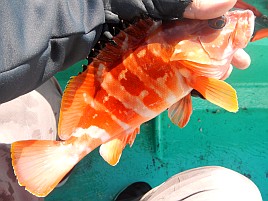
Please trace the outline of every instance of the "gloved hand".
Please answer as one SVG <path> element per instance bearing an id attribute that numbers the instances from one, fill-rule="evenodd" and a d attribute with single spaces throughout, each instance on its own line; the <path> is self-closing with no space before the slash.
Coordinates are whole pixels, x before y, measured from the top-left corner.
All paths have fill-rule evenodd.
<path id="1" fill-rule="evenodd" d="M 0 30 L 1 34 L 0 43 L 0 104 L 15 98 L 32 90 L 39 86 L 58 72 L 85 58 L 99 38 L 104 22 L 116 22 L 120 18 L 129 20 L 144 14 L 161 19 L 169 19 L 185 17 L 203 19 L 214 18 L 223 14 L 236 4 L 236 0 L 193 0 L 192 3 L 187 0 L 105 0 L 102 1 L 96 0 L 86 0 L 68 1 L 64 0 L 46 1 L 40 1 L 24 0 L 16 1 L 2 0 L 0 3 Z M 249 57 L 243 51 L 236 63 L 240 64 L 243 63 L 248 65 L 249 61 Z"/>
<path id="2" fill-rule="evenodd" d="M 144 14 L 148 15 L 154 18 L 163 19 L 171 19 L 184 17 L 194 19 L 210 19 L 218 17 L 222 15 L 234 6 L 237 0 L 218 0 L 214 1 L 208 0 L 141 0 L 131 0 L 133 1 L 125 0 L 103 0 L 104 4 L 106 22 L 115 22 L 119 20 L 119 18 L 130 21 L 136 17 L 140 16 Z"/>
<path id="3" fill-rule="evenodd" d="M 114 23 L 119 21 L 119 18 L 126 20 L 131 21 L 135 18 L 141 16 L 145 14 L 153 18 L 160 19 L 165 19 L 182 18 L 185 9 L 190 3 L 191 5 L 191 0 L 142 0 L 144 1 L 138 0 L 131 0 L 133 1 L 125 0 L 103 0 L 104 4 L 106 22 L 110 22 Z"/>

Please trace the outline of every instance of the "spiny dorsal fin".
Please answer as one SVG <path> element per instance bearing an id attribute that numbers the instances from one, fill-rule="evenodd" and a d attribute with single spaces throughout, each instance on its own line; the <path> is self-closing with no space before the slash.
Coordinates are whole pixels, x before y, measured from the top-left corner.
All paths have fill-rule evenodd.
<path id="1" fill-rule="evenodd" d="M 106 67 L 108 71 L 111 67 L 112 69 L 116 63 L 119 62 L 123 55 L 125 55 L 127 52 L 132 50 L 138 47 L 150 33 L 151 33 L 162 23 L 158 22 L 157 22 L 150 18 L 146 18 L 148 19 L 142 19 L 131 25 L 125 29 L 120 31 L 117 35 L 113 37 L 113 39 L 114 43 L 106 43 L 105 47 L 101 50 L 99 54 L 93 59 L 93 63 L 89 64 L 90 65 L 94 65 L 92 66 L 98 67 L 100 63 L 105 63 L 105 67 Z"/>

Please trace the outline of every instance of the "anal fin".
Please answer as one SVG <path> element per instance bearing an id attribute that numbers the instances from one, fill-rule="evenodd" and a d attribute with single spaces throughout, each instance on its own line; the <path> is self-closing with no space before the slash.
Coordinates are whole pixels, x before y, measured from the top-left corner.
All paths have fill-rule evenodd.
<path id="1" fill-rule="evenodd" d="M 101 145 L 99 150 L 100 154 L 105 161 L 111 165 L 114 166 L 118 163 L 122 154 L 122 152 L 126 145 L 129 144 L 131 147 L 134 142 L 136 136 L 139 132 L 139 128 L 137 128 L 130 134 L 122 134 L 125 136 L 120 136 L 106 143 Z"/>

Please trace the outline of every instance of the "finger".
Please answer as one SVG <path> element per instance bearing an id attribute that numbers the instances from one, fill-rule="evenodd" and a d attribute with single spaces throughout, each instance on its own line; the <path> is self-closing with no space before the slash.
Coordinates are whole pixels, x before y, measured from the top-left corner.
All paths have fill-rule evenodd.
<path id="1" fill-rule="evenodd" d="M 232 61 L 231 64 L 240 69 L 244 69 L 248 68 L 251 62 L 250 56 L 242 49 L 238 49 L 234 54 L 233 59 L 232 57 Z"/>
<path id="2" fill-rule="evenodd" d="M 193 1 L 188 7 L 187 6 L 183 15 L 185 18 L 198 19 L 210 19 L 218 17 L 224 14 L 234 6 L 236 2 L 236 0 L 193 0 Z"/>
<path id="3" fill-rule="evenodd" d="M 221 79 L 222 80 L 224 80 L 228 78 L 232 72 L 233 68 L 233 67 L 231 64 L 228 70 L 223 76 Z"/>

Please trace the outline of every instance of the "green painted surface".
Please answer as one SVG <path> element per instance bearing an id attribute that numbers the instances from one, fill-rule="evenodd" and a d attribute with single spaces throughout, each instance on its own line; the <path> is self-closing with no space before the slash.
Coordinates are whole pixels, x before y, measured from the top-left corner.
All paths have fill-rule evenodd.
<path id="1" fill-rule="evenodd" d="M 251 56 L 252 60 L 252 64 L 250 68 L 244 71 L 235 70 L 232 75 L 227 81 L 237 90 L 239 101 L 240 111 L 235 114 L 227 112 L 218 107 L 211 104 L 206 101 L 198 99 L 193 100 L 194 111 L 190 121 L 186 128 L 180 129 L 172 124 L 168 118 L 165 112 L 155 119 L 143 125 L 141 129 L 141 134 L 137 138 L 132 148 L 127 147 L 123 153 L 120 163 L 116 166 L 112 167 L 105 163 L 100 156 L 97 150 L 85 157 L 75 168 L 67 183 L 62 187 L 55 189 L 46 199 L 46 201 L 79 201 L 83 200 L 90 201 L 109 201 L 123 188 L 135 181 L 147 181 L 153 186 L 160 184 L 172 175 L 191 168 L 208 165 L 220 165 L 237 171 L 245 175 L 255 182 L 262 194 L 264 201 L 268 201 L 268 80 L 268 38 L 249 45 L 246 50 Z M 80 62 L 77 66 L 57 75 L 62 86 L 66 85 L 66 81 L 71 75 L 75 75 L 81 64 Z M 267 2 L 259 1 L 260 5 L 267 4 Z"/>

